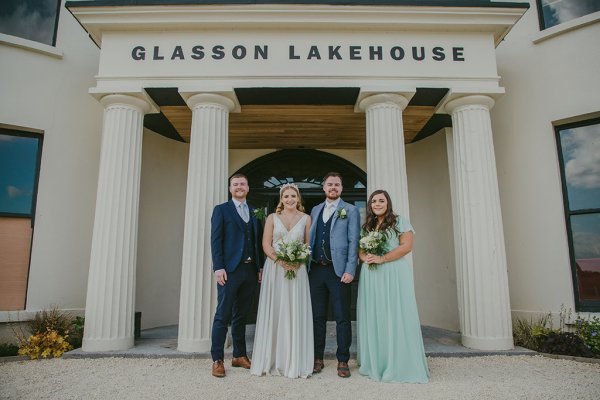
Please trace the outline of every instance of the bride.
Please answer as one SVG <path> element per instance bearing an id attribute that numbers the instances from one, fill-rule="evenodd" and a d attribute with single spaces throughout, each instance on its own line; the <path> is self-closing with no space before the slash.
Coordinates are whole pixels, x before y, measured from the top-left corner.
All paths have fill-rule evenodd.
<path id="1" fill-rule="evenodd" d="M 265 226 L 262 243 L 267 259 L 264 266 L 259 302 L 252 359 L 251 374 L 261 376 L 265 374 L 285 376 L 289 378 L 307 378 L 313 373 L 313 323 L 308 276 L 305 264 L 296 269 L 280 261 L 276 262 L 277 241 L 282 240 L 299 240 L 307 243 L 311 217 L 304 213 L 299 190 L 295 184 L 284 184 L 280 190 L 280 200 L 275 213 L 268 216 Z M 297 277 L 287 280 L 285 272 L 294 269 Z"/>

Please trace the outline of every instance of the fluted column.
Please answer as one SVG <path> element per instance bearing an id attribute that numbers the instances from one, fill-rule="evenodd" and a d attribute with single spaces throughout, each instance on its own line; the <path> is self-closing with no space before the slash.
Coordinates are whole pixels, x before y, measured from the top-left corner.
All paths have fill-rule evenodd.
<path id="1" fill-rule="evenodd" d="M 495 159 L 489 110 L 494 106 L 494 100 L 487 96 L 473 95 L 452 100 L 446 105 L 446 109 L 452 116 L 453 136 L 449 143 L 453 148 L 451 161 L 453 170 L 452 177 L 456 231 L 455 245 L 457 254 L 457 272 L 462 340 L 463 346 L 484 350 L 505 350 L 513 347 L 512 328 L 510 309 L 505 248 Z"/>
<path id="2" fill-rule="evenodd" d="M 395 212 L 409 219 L 409 207 L 406 166 L 404 136 L 402 113 L 408 104 L 408 99 L 398 94 L 381 93 L 369 96 L 360 102 L 359 108 L 366 112 L 367 164 L 368 185 L 367 190 L 369 194 L 373 191 L 379 189 L 387 190 L 392 200 Z"/>
<path id="3" fill-rule="evenodd" d="M 136 97 L 125 95 L 108 95 L 99 100 L 105 108 L 104 115 L 95 217 L 92 241 L 85 316 L 85 331 L 83 341 L 83 351 L 98 351 L 121 350 L 132 347 L 134 343 L 134 305 L 138 214 L 143 122 L 143 115 L 150 110 L 150 104 Z"/>
<path id="4" fill-rule="evenodd" d="M 226 97 L 215 94 L 196 94 L 187 99 L 187 103 L 192 111 L 192 122 L 188 171 L 183 250 L 178 343 L 178 350 L 185 352 L 204 352 L 210 350 L 212 318 L 216 304 L 216 285 L 212 271 L 210 240 L 210 222 L 212 211 L 215 205 L 227 200 L 228 156 L 228 129 L 229 113 L 234 107 L 234 102 Z"/>

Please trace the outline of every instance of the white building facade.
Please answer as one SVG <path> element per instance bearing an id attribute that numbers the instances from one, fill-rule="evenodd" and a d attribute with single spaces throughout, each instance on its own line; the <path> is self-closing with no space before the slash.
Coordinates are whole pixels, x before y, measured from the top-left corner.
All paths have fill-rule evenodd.
<path id="1" fill-rule="evenodd" d="M 28 318 L 33 312 L 53 305 L 86 314 L 84 351 L 122 350 L 134 345 L 134 312 L 142 311 L 142 328 L 179 324 L 178 349 L 187 352 L 208 351 L 216 291 L 210 263 L 209 222 L 213 206 L 227 199 L 227 178 L 238 171 L 249 176 L 254 204 L 269 206 L 278 185 L 291 180 L 300 184 L 307 201 L 318 201 L 318 175 L 335 166 L 356 174 L 344 184 L 348 198 L 364 210 L 367 192 L 380 188 L 390 190 L 396 211 L 408 217 L 417 229 L 414 252 L 415 286 L 422 324 L 461 332 L 464 346 L 480 349 L 507 349 L 513 347 L 511 318 L 561 312 L 561 307 L 583 312 L 600 311 L 600 150 L 600 89 L 597 77 L 600 55 L 593 39 L 598 36 L 600 12 L 592 7 L 582 16 L 567 8 L 549 11 L 546 2 L 358 1 L 98 1 L 57 2 L 57 28 L 50 45 L 8 33 L 0 33 L 0 65 L 3 71 L 0 116 L 0 152 L 20 155 L 12 146 L 22 138 L 32 141 L 33 187 L 28 191 L 16 184 L 21 164 L 10 161 L 15 171 L 0 177 L 8 198 L 0 206 L 0 232 L 3 236 L 1 314 L 3 321 Z M 29 210 L 13 202 L 29 193 Z"/>

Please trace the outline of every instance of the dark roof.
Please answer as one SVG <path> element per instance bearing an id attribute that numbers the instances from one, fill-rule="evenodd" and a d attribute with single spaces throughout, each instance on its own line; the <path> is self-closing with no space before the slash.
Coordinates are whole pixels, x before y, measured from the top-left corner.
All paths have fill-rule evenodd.
<path id="1" fill-rule="evenodd" d="M 389 6 L 436 6 L 459 7 L 484 7 L 507 8 L 529 8 L 529 2 L 497 2 L 490 0 L 224 0 L 220 1 L 216 0 L 99 0 L 83 1 L 67 1 L 65 7 L 106 6 L 121 6 L 176 5 L 213 5 L 217 4 L 228 5 L 275 4 L 303 4 L 344 5 Z"/>

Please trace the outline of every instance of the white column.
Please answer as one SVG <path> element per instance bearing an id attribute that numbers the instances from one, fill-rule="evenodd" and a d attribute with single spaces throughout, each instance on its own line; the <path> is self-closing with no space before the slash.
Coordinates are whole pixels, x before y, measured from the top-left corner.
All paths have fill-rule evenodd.
<path id="1" fill-rule="evenodd" d="M 234 109 L 234 102 L 226 97 L 215 94 L 196 94 L 187 99 L 187 103 L 192 111 L 192 121 L 190 145 L 186 200 L 179 321 L 178 350 L 185 352 L 204 352 L 210 350 L 212 321 L 216 304 L 216 284 L 213 277 L 210 244 L 210 220 L 214 206 L 227 200 L 228 159 L 228 124 L 229 112 Z"/>
<path id="2" fill-rule="evenodd" d="M 368 194 L 377 189 L 384 189 L 390 194 L 395 212 L 409 219 L 409 208 L 406 167 L 404 136 L 402 113 L 408 104 L 408 99 L 398 94 L 381 93 L 369 96 L 362 100 L 359 105 L 360 109 L 366 112 L 367 164 L 368 185 L 367 190 Z"/>
<path id="3" fill-rule="evenodd" d="M 463 346 L 484 350 L 505 350 L 513 347 L 512 328 L 508 287 L 506 258 L 495 159 L 489 110 L 494 106 L 494 100 L 487 96 L 473 95 L 452 100 L 446 105 L 446 109 L 452 116 L 453 136 L 449 143 L 453 147 L 451 161 L 454 204 L 456 231 L 455 244 L 457 255 L 457 272 L 462 340 Z"/>
<path id="4" fill-rule="evenodd" d="M 132 347 L 134 343 L 134 305 L 138 214 L 143 122 L 143 115 L 150 110 L 150 104 L 138 98 L 126 95 L 108 95 L 99 100 L 105 108 L 104 113 L 101 150 L 95 218 L 92 241 L 85 316 L 85 331 L 83 341 L 83 351 L 98 351 L 121 350 Z"/>

